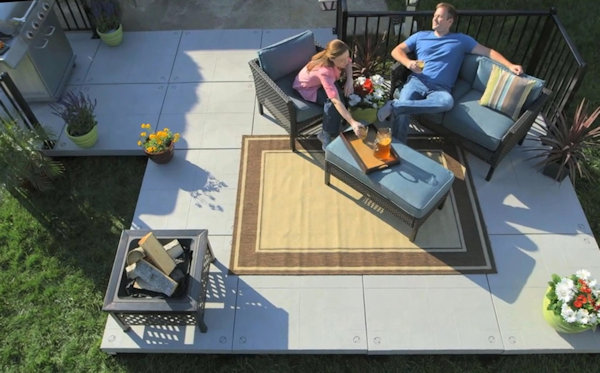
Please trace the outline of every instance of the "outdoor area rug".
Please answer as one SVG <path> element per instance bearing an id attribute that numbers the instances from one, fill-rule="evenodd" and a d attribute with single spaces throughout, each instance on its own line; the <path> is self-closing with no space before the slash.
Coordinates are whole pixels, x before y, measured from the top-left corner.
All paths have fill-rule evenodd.
<path id="1" fill-rule="evenodd" d="M 485 227 L 480 214 L 477 198 L 462 151 L 455 146 L 438 139 L 418 138 L 409 140 L 408 145 L 438 161 L 455 174 L 456 178 L 449 196 L 441 210 L 436 210 L 420 228 L 414 243 L 407 239 L 410 227 L 369 199 L 332 176 L 330 187 L 324 184 L 324 154 L 317 139 L 304 141 L 295 154 L 290 150 L 288 136 L 244 136 L 243 139 L 230 269 L 235 274 L 451 274 L 464 273 L 495 273 L 495 267 Z"/>

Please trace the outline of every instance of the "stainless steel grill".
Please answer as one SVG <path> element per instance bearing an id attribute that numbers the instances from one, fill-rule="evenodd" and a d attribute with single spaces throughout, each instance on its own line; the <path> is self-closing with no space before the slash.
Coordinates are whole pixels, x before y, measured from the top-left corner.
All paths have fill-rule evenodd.
<path id="1" fill-rule="evenodd" d="M 59 98 L 70 75 L 74 66 L 75 56 L 71 47 L 61 27 L 53 8 L 56 0 L 34 0 L 29 1 L 0 3 L 0 38 L 4 43 L 4 48 L 0 49 L 0 72 L 5 71 L 10 75 L 26 100 L 31 102 L 36 101 L 54 101 Z"/>

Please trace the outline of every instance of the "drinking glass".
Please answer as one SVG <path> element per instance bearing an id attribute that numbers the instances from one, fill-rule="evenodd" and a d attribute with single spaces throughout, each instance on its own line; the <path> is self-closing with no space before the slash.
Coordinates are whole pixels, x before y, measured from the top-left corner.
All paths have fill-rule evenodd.
<path id="1" fill-rule="evenodd" d="M 382 128 L 378 129 L 375 141 L 375 148 L 374 155 L 376 158 L 384 160 L 390 158 L 390 150 L 392 139 L 392 135 L 391 128 L 387 127 Z"/>
<path id="2" fill-rule="evenodd" d="M 367 137 L 368 133 L 368 127 L 364 126 L 359 127 L 358 130 L 358 137 L 364 142 Z"/>

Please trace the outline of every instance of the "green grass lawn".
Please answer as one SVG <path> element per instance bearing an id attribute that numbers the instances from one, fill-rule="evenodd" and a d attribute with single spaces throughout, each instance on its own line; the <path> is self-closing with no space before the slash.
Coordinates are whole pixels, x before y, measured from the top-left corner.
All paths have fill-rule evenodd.
<path id="1" fill-rule="evenodd" d="M 107 355 L 99 349 L 107 314 L 101 311 L 104 295 L 121 230 L 130 226 L 146 162 L 145 158 L 137 157 L 65 158 L 65 175 L 56 181 L 56 190 L 46 194 L 33 192 L 26 198 L 1 190 L 0 196 L 0 327 L 0 372 L 118 372 L 137 371 L 177 372 L 192 371 L 215 372 L 296 372 L 314 371 L 335 372 L 512 372 L 532 371 L 555 372 L 595 371 L 598 362 L 595 355 L 460 356 L 426 355 L 413 356 L 317 355 L 232 355 Z"/>
<path id="2" fill-rule="evenodd" d="M 546 372 L 593 371 L 597 365 L 596 355 L 448 356 L 283 355 L 156 355 L 128 354 L 112 356 L 100 351 L 100 345 L 107 314 L 101 311 L 104 295 L 121 230 L 130 226 L 146 163 L 143 157 L 65 158 L 65 175 L 56 181 L 56 190 L 45 194 L 32 192 L 27 198 L 0 190 L 0 354 L 0 371 L 5 372 L 178 372 L 191 371 L 214 372 L 301 372 L 309 371 L 342 372 L 465 372 L 542 371 Z"/>
<path id="3" fill-rule="evenodd" d="M 106 355 L 99 348 L 107 315 L 101 311 L 103 299 L 121 230 L 130 226 L 146 163 L 145 157 L 97 157 L 91 158 L 64 159 L 65 175 L 56 181 L 56 190 L 46 194 L 33 192 L 27 197 L 0 189 L 0 372 L 115 372 L 138 371 L 180 372 L 185 371 L 222 372 L 350 372 L 563 372 L 598 371 L 597 355 L 451 356 L 341 356 L 297 355 L 293 356 L 187 355 Z M 588 97 L 595 106 L 600 105 L 598 68 L 599 53 L 595 39 L 598 29 L 595 1 L 521 1 L 509 0 L 502 2 L 454 1 L 459 8 L 495 9 L 499 6 L 506 9 L 545 9 L 553 5 L 558 8 L 560 18 L 590 66 L 578 97 Z M 595 182 L 587 181 L 577 183 L 577 192 L 596 237 L 600 239 L 600 199 Z M 594 161 L 596 170 L 600 170 L 597 154 Z M 423 7 L 429 3 L 422 1 Z"/>

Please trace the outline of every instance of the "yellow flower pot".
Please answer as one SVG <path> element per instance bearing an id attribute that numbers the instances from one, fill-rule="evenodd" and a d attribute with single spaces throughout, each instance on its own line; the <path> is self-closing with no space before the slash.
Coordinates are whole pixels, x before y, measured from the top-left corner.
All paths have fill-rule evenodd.
<path id="1" fill-rule="evenodd" d="M 154 162 L 158 164 L 165 164 L 169 162 L 173 157 L 174 153 L 174 142 L 171 142 L 171 143 L 168 148 L 161 152 L 155 153 L 148 153 L 144 147 L 144 151 L 148 158 Z"/>
<path id="2" fill-rule="evenodd" d="M 591 326 L 583 326 L 566 322 L 560 315 L 556 315 L 553 311 L 548 310 L 548 306 L 550 303 L 550 301 L 546 295 L 551 291 L 551 287 L 548 287 L 543 299 L 543 306 L 542 310 L 544 319 L 559 333 L 578 333 L 586 331 L 591 329 Z"/>

